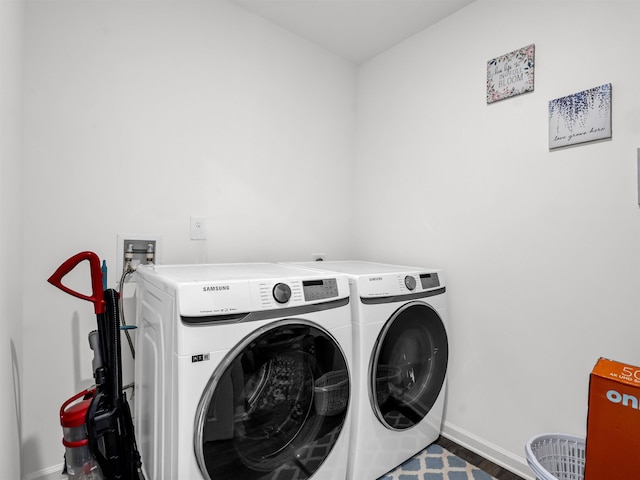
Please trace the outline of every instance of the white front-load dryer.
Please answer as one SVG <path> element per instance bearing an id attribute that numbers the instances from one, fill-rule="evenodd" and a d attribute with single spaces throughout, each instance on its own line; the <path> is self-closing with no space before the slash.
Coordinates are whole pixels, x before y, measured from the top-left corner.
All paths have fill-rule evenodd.
<path id="1" fill-rule="evenodd" d="M 144 266 L 138 267 L 135 427 L 146 480 L 325 480 L 346 479 L 351 409 L 352 336 L 348 280 L 344 275 L 275 264 L 222 264 L 218 265 Z"/>
<path id="2" fill-rule="evenodd" d="M 446 288 L 441 270 L 356 261 L 327 261 L 323 262 L 299 262 L 294 265 L 347 274 L 351 288 L 354 343 L 354 405 L 348 471 L 349 480 L 376 480 L 436 440 L 440 434 L 442 421 L 448 360 L 447 313 Z"/>

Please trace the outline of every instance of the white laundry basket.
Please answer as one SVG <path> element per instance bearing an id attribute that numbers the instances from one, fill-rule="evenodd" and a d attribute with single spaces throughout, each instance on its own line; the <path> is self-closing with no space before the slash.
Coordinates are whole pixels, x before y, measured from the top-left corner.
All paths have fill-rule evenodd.
<path id="1" fill-rule="evenodd" d="M 574 435 L 551 433 L 535 435 L 527 442 L 526 449 L 527 460 L 530 467 L 534 472 L 538 480 L 583 480 L 585 463 L 585 439 Z"/>

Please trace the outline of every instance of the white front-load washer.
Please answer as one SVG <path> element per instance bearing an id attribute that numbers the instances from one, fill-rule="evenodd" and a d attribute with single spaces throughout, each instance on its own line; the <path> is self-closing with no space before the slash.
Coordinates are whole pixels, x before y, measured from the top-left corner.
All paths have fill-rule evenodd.
<path id="1" fill-rule="evenodd" d="M 216 265 L 142 266 L 138 267 L 135 414 L 136 434 L 146 480 L 325 480 L 346 479 L 351 409 L 352 335 L 348 280 L 344 275 L 275 264 L 220 264 Z"/>
<path id="2" fill-rule="evenodd" d="M 348 472 L 349 480 L 374 480 L 391 470 L 436 440 L 440 434 L 442 421 L 448 360 L 447 313 L 446 288 L 441 270 L 356 261 L 327 261 L 323 262 L 299 262 L 294 265 L 347 274 L 351 288 L 354 343 L 354 404 Z"/>

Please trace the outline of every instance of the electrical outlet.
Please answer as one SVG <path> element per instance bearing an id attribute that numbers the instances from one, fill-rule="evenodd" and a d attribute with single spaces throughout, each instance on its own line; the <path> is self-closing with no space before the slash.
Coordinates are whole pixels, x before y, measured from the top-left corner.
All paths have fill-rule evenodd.
<path id="1" fill-rule="evenodd" d="M 207 240 L 206 217 L 202 216 L 190 216 L 190 240 Z"/>
<path id="2" fill-rule="evenodd" d="M 316 261 L 324 261 L 326 258 L 326 254 L 324 253 L 312 253 L 311 255 L 313 260 Z"/>
<path id="3" fill-rule="evenodd" d="M 160 263 L 161 245 L 161 236 L 157 235 L 122 234 L 118 234 L 117 239 L 117 262 L 115 274 L 115 279 L 118 283 L 123 272 L 124 266 L 129 257 L 131 258 L 131 263 L 135 266 L 149 263 L 148 256 L 152 255 L 151 263 L 157 264 Z"/>

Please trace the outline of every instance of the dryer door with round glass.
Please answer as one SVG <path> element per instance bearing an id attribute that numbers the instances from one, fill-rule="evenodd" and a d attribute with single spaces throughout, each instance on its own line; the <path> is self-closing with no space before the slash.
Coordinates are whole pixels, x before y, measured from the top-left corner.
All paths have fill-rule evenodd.
<path id="1" fill-rule="evenodd" d="M 339 345 L 329 332 L 311 323 L 300 320 L 279 320 L 256 331 L 230 352 L 213 374 L 199 404 L 196 417 L 194 445 L 197 461 L 204 478 L 215 480 L 252 480 L 307 479 L 313 475 L 330 453 L 345 423 L 350 396 L 349 372 L 345 356 Z"/>
<path id="2" fill-rule="evenodd" d="M 394 313 L 384 326 L 377 340 L 371 359 L 369 374 L 369 383 L 371 404 L 379 420 L 388 428 L 394 430 L 405 430 L 421 422 L 430 411 L 437 399 L 445 382 L 448 359 L 448 342 L 445 327 L 442 320 L 436 311 L 425 303 L 415 301 L 405 304 Z"/>

